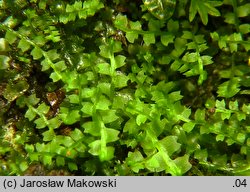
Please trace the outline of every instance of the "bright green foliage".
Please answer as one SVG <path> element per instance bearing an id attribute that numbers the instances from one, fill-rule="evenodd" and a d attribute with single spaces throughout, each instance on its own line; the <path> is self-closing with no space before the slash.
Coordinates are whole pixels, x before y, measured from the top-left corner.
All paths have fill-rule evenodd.
<path id="1" fill-rule="evenodd" d="M 249 14 L 249 3 L 245 0 L 216 1 L 194 0 L 158 0 L 126 1 L 122 0 L 106 1 L 97 0 L 49 1 L 44 0 L 16 1 L 7 0 L 0 3 L 0 121 L 0 175 L 24 175 L 33 170 L 32 165 L 47 167 L 46 175 L 50 170 L 61 169 L 75 175 L 246 175 L 250 174 L 249 160 L 250 140 L 250 106 L 249 102 L 250 72 L 249 53 L 250 49 L 249 38 L 250 26 L 246 21 Z"/>
<path id="2" fill-rule="evenodd" d="M 30 120 L 28 121 L 32 121 L 33 119 L 37 129 L 41 129 L 47 127 L 51 130 L 58 128 L 61 124 L 61 120 L 57 117 L 51 118 L 52 119 L 47 119 L 46 115 L 47 115 L 50 109 L 51 108 L 44 103 L 44 102 L 38 105 L 38 108 L 34 107 L 39 101 L 39 100 L 35 95 L 31 95 L 27 98 L 21 97 L 18 98 L 17 103 L 19 106 L 24 107 L 24 105 L 27 105 L 28 109 L 25 114 L 24 116 Z M 38 117 L 38 118 L 35 117 L 39 116 Z"/>
<path id="3" fill-rule="evenodd" d="M 208 21 L 208 14 L 213 16 L 217 16 L 217 17 L 221 15 L 219 11 L 215 7 L 223 5 L 221 1 L 216 1 L 198 0 L 191 0 L 190 8 L 189 13 L 189 20 L 192 21 L 197 13 L 198 12 L 202 21 L 203 24 L 206 25 L 207 25 Z"/>
<path id="4" fill-rule="evenodd" d="M 59 16 L 59 21 L 65 24 L 69 22 L 70 21 L 74 21 L 78 15 L 79 19 L 85 19 L 90 16 L 93 16 L 99 9 L 103 8 L 103 4 L 98 0 L 89 0 L 87 1 L 82 2 L 80 1 L 75 1 L 75 3 L 71 5 L 67 4 L 65 7 L 63 4 L 54 5 L 59 7 L 57 7 L 57 9 L 61 9 L 60 12 L 61 12 Z"/>
<path id="5" fill-rule="evenodd" d="M 82 132 L 78 129 L 75 129 L 75 130 L 71 132 L 70 136 L 56 136 L 51 139 L 49 143 L 46 144 L 42 143 L 36 143 L 36 145 L 28 145 L 28 143 L 25 147 L 26 150 L 29 154 L 29 158 L 33 161 L 37 161 L 41 160 L 45 165 L 52 165 L 52 161 L 55 157 L 57 167 L 58 166 L 61 167 L 65 166 L 66 162 L 68 166 L 71 171 L 76 170 L 77 170 L 77 165 L 71 160 L 75 158 L 76 158 L 77 155 L 83 154 L 86 149 L 86 147 L 82 142 L 84 137 Z M 46 131 L 44 135 L 48 135 L 46 133 Z"/>
<path id="6" fill-rule="evenodd" d="M 230 79 L 231 80 L 225 82 L 220 85 L 217 92 L 218 92 L 219 96 L 223 96 L 227 98 L 230 97 L 234 96 L 236 94 L 240 91 L 239 86 L 240 86 L 239 83 L 239 79 L 235 78 L 234 78 Z"/>
<path id="7" fill-rule="evenodd" d="M 230 101 L 228 107 L 226 107 L 225 99 L 220 101 L 218 99 L 215 104 L 215 112 L 208 121 L 204 120 L 205 116 L 204 117 L 200 119 L 200 132 L 202 135 L 205 134 L 212 133 L 216 135 L 216 142 L 225 142 L 227 146 L 232 146 L 238 144 L 241 146 L 240 153 L 236 155 L 239 157 L 248 153 L 247 150 L 248 146 L 247 139 L 249 133 L 247 134 L 244 133 L 244 126 L 242 127 L 248 118 L 246 113 L 245 108 L 240 109 L 239 106 L 238 101 Z M 203 154 L 206 150 L 204 148 L 202 153 L 202 151 L 196 153 L 198 159 L 203 158 L 204 163 L 208 166 L 213 166 L 211 165 L 219 166 L 224 165 L 220 168 L 223 170 L 230 170 L 231 168 L 223 162 L 229 160 L 233 161 L 235 153 L 231 157 L 227 154 L 223 152 L 221 157 L 218 158 L 220 159 L 214 158 L 211 163 L 207 162 L 207 158 L 212 158 L 209 153 Z M 247 160 L 241 159 L 241 165 L 232 171 L 236 174 L 243 174 L 244 172 L 248 173 L 249 169 L 247 165 L 248 164 Z M 195 113 L 201 113 L 198 111 Z"/>

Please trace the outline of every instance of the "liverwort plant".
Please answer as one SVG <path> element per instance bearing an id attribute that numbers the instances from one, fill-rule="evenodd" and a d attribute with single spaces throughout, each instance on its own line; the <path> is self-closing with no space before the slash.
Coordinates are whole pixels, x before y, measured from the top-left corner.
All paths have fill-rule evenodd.
<path id="1" fill-rule="evenodd" d="M 249 15 L 249 3 L 245 0 L 201 1 L 195 0 L 147 0 L 139 1 L 117 0 L 110 1 L 102 0 L 73 0 L 69 1 L 23 0 L 14 1 L 8 0 L 0 0 L 0 149 L 0 175 L 7 175 L 178 175 L 250 175 L 250 170 L 249 87 L 250 72 L 249 63 L 249 40 L 250 25 L 246 22 Z"/>

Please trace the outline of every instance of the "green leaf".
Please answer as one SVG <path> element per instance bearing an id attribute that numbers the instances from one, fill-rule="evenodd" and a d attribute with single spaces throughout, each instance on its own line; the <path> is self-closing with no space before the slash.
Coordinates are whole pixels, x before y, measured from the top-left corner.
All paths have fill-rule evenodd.
<path id="1" fill-rule="evenodd" d="M 164 21 L 162 21 L 154 19 L 150 19 L 148 22 L 148 27 L 149 31 L 160 31 L 158 30 L 164 26 Z"/>
<path id="2" fill-rule="evenodd" d="M 107 143 L 113 142 L 118 140 L 119 139 L 118 134 L 119 136 L 120 131 L 113 129 L 109 128 L 105 128 L 105 131 L 107 135 L 106 142 Z"/>
<path id="3" fill-rule="evenodd" d="M 119 55 L 115 57 L 115 69 L 119 68 L 126 64 L 125 61 L 126 57 L 122 55 Z"/>
<path id="4" fill-rule="evenodd" d="M 53 118 L 48 120 L 49 125 L 47 126 L 51 129 L 54 129 L 59 128 L 62 122 L 60 121 L 58 116 L 57 116 Z"/>
<path id="5" fill-rule="evenodd" d="M 106 58 L 110 58 L 111 57 L 111 53 L 108 46 L 104 45 L 100 45 L 102 46 L 99 46 L 100 51 L 100 55 Z"/>
<path id="6" fill-rule="evenodd" d="M 215 5 L 213 1 L 208 1 L 210 2 L 205 2 L 206 7 L 208 11 L 208 14 L 214 16 L 218 17 L 221 16 L 220 11 L 213 7 L 215 7 L 216 6 L 216 2 Z M 217 1 L 218 2 L 217 6 L 222 4 L 221 2 Z"/>
<path id="7" fill-rule="evenodd" d="M 189 157 L 186 153 L 185 155 L 181 157 L 177 157 L 174 161 L 174 162 L 180 171 L 179 174 L 182 175 L 192 168 L 192 166 L 189 161 Z"/>
<path id="8" fill-rule="evenodd" d="M 110 64 L 106 63 L 100 63 L 96 66 L 98 67 L 98 72 L 101 74 L 110 75 L 111 73 Z"/>
<path id="9" fill-rule="evenodd" d="M 205 110 L 203 109 L 197 109 L 195 113 L 195 121 L 198 123 L 203 123 L 205 120 Z"/>
<path id="10" fill-rule="evenodd" d="M 52 165 L 52 156 L 50 155 L 44 155 L 42 156 L 42 160 L 44 164 L 45 165 Z"/>
<path id="11" fill-rule="evenodd" d="M 167 151 L 168 156 L 171 156 L 172 154 L 180 149 L 181 145 L 180 143 L 177 143 L 177 137 L 175 136 L 168 136 L 166 137 L 159 141 L 159 142 L 162 146 L 165 151 L 166 153 Z"/>
<path id="12" fill-rule="evenodd" d="M 60 58 L 60 55 L 58 54 L 56 49 L 52 49 L 50 50 L 46 53 L 48 57 L 51 61 L 54 61 Z"/>
<path id="13" fill-rule="evenodd" d="M 39 5 L 39 9 L 41 9 L 45 10 L 46 8 L 46 2 L 42 1 L 40 1 L 38 5 Z"/>
<path id="14" fill-rule="evenodd" d="M 179 21 L 177 21 L 179 20 L 175 21 L 171 19 L 170 18 L 167 24 L 167 27 L 168 31 L 172 33 L 176 33 L 179 29 Z"/>
<path id="15" fill-rule="evenodd" d="M 100 152 L 101 148 L 101 140 L 96 140 L 92 142 L 89 144 L 90 150 L 89 148 L 89 153 L 90 153 L 95 156 L 98 156 Z"/>
<path id="16" fill-rule="evenodd" d="M 234 144 L 235 142 L 236 141 L 231 138 L 227 138 L 226 141 L 227 145 L 229 146 Z"/>
<path id="17" fill-rule="evenodd" d="M 168 46 L 169 43 L 173 43 L 174 41 L 175 36 L 171 34 L 164 34 L 166 35 L 162 35 L 161 38 L 161 42 L 164 46 Z"/>
<path id="18" fill-rule="evenodd" d="M 155 35 L 152 33 L 148 33 L 150 34 L 145 34 L 143 35 L 143 39 L 145 43 L 147 46 L 151 44 L 154 44 L 155 42 Z"/>
<path id="19" fill-rule="evenodd" d="M 48 70 L 51 66 L 50 64 L 52 64 L 51 61 L 49 61 L 46 57 L 41 63 L 42 67 L 42 71 L 44 71 Z"/>
<path id="20" fill-rule="evenodd" d="M 110 105 L 111 105 L 111 103 L 109 99 L 108 99 L 103 95 L 101 95 L 98 99 L 97 103 L 96 104 L 96 109 L 103 110 L 108 110 Z"/>
<path id="21" fill-rule="evenodd" d="M 34 60 L 38 60 L 39 59 L 43 56 L 43 53 L 41 49 L 42 48 L 37 47 L 33 48 L 33 50 L 31 51 L 31 55 L 32 55 Z"/>
<path id="22" fill-rule="evenodd" d="M 31 153 L 34 152 L 34 145 L 30 144 L 25 144 L 25 151 L 26 149 L 27 153 Z"/>
<path id="23" fill-rule="evenodd" d="M 64 157 L 58 156 L 56 158 L 56 165 L 60 167 L 60 166 L 64 166 L 65 164 L 65 162 Z"/>
<path id="24" fill-rule="evenodd" d="M 17 38 L 15 33 L 10 31 L 7 31 L 5 35 L 5 39 L 11 44 L 13 44 L 16 40 Z"/>
<path id="25" fill-rule="evenodd" d="M 66 147 L 70 147 L 75 143 L 73 139 L 69 136 L 61 135 L 56 135 L 56 137 L 52 140 L 57 144 L 61 144 L 65 146 Z"/>
<path id="26" fill-rule="evenodd" d="M 133 152 L 129 152 L 128 155 L 127 159 L 126 157 L 126 162 L 128 165 L 132 170 L 133 171 L 136 173 L 140 172 L 139 171 L 139 170 L 144 169 L 143 161 L 144 159 L 141 153 L 139 152 L 141 151 L 137 151 L 137 150 Z"/>
<path id="27" fill-rule="evenodd" d="M 75 143 L 73 139 L 69 136 L 59 135 L 57 135 L 55 140 L 53 140 L 57 143 L 63 144 L 65 147 L 70 147 Z"/>
<path id="28" fill-rule="evenodd" d="M 29 158 L 32 162 L 39 161 L 39 154 L 37 153 L 31 153 L 30 155 L 29 153 Z"/>
<path id="29" fill-rule="evenodd" d="M 85 1 L 83 4 L 83 8 L 85 8 L 88 16 L 92 16 L 100 9 L 104 7 L 104 4 L 98 0 L 91 0 L 89 1 Z M 79 18 L 81 18 L 80 15 L 79 13 Z"/>
<path id="30" fill-rule="evenodd" d="M 4 98 L 8 100 L 9 102 L 13 101 L 17 98 L 24 94 L 28 89 L 29 88 L 29 84 L 24 80 L 20 80 L 17 82 L 12 82 L 8 83 L 3 93 Z"/>
<path id="31" fill-rule="evenodd" d="M 109 97 L 110 97 L 111 89 L 111 84 L 109 83 L 104 82 L 100 82 L 100 84 L 99 82 L 97 87 L 100 89 L 101 93 L 102 93 L 108 96 Z"/>
<path id="32" fill-rule="evenodd" d="M 138 33 L 133 32 L 129 31 L 127 33 L 126 31 L 126 36 L 127 40 L 131 43 L 134 43 L 135 39 L 139 38 L 138 37 Z"/>
<path id="33" fill-rule="evenodd" d="M 100 160 L 103 161 L 107 161 L 111 160 L 114 156 L 114 148 L 112 147 L 101 146 L 101 141 L 99 140 L 97 140 L 89 144 L 90 149 L 89 151 L 92 155 L 99 156 Z"/>
<path id="34" fill-rule="evenodd" d="M 194 17 L 195 19 L 195 15 L 196 15 L 198 10 L 196 9 L 198 9 L 197 5 L 197 1 L 195 0 L 191 0 L 191 2 L 189 12 L 189 20 L 190 22 L 193 21 Z"/>
<path id="35" fill-rule="evenodd" d="M 43 143 L 36 143 L 35 146 L 37 151 L 40 152 L 48 152 L 48 147 Z"/>
<path id="36" fill-rule="evenodd" d="M 237 136 L 237 138 L 236 138 L 238 142 L 240 142 L 242 145 L 244 143 L 246 138 L 246 134 L 244 133 L 238 133 Z"/>
<path id="37" fill-rule="evenodd" d="M 188 62 L 196 62 L 198 60 L 198 56 L 197 53 L 186 53 L 182 58 L 183 61 Z"/>
<path id="38" fill-rule="evenodd" d="M 100 136 L 101 134 L 101 128 L 100 126 L 96 126 L 96 125 L 95 123 L 90 121 L 91 122 L 87 122 L 82 125 L 84 129 L 84 133 L 88 133 L 94 136 Z"/>
<path id="39" fill-rule="evenodd" d="M 71 125 L 75 123 L 80 120 L 80 117 L 79 110 L 71 110 L 65 107 L 61 107 L 60 109 L 60 113 L 59 115 L 63 122 L 67 125 Z"/>
<path id="40" fill-rule="evenodd" d="M 215 165 L 224 167 L 226 165 L 227 161 L 227 155 L 225 154 L 223 155 L 216 155 L 212 157 L 212 161 L 214 165 L 215 163 Z"/>
<path id="41" fill-rule="evenodd" d="M 119 88 L 126 87 L 127 85 L 127 83 L 129 79 L 129 77 L 124 74 L 120 72 L 117 72 L 113 79 L 112 80 L 115 86 L 115 88 Z"/>
<path id="42" fill-rule="evenodd" d="M 9 57 L 4 55 L 0 55 L 0 70 L 4 69 L 8 69 L 9 68 L 9 64 L 11 60 L 10 59 Z"/>
<path id="43" fill-rule="evenodd" d="M 174 107 L 175 109 L 174 114 L 175 112 L 175 117 L 177 121 L 180 120 L 185 121 L 183 122 L 188 122 L 190 121 L 189 117 L 191 113 L 191 109 L 181 106 L 179 102 L 177 102 Z M 180 110 L 182 111 L 180 114 Z"/>
<path id="44" fill-rule="evenodd" d="M 50 108 L 51 107 L 47 106 L 43 101 L 43 103 L 39 105 L 37 109 L 40 113 L 45 114 L 47 114 Z"/>
<path id="45" fill-rule="evenodd" d="M 82 91 L 82 97 L 85 98 L 92 98 L 96 93 L 96 88 L 94 87 L 90 88 L 84 88 Z"/>
<path id="46" fill-rule="evenodd" d="M 103 161 L 107 161 L 111 160 L 114 156 L 114 149 L 113 147 L 109 147 L 103 146 L 101 144 L 101 140 L 97 140 L 89 144 L 90 149 L 89 152 L 90 153 L 95 156 L 99 156 L 100 160 Z"/>
<path id="47" fill-rule="evenodd" d="M 229 104 L 229 109 L 232 110 L 238 111 L 238 101 L 236 100 L 234 101 L 230 101 Z"/>
<path id="48" fill-rule="evenodd" d="M 182 38 L 187 39 L 188 39 L 192 40 L 194 35 L 192 35 L 194 34 L 189 31 L 183 31 L 182 34 L 183 32 Z M 180 44 L 180 46 L 181 46 L 181 45 Z"/>
<path id="49" fill-rule="evenodd" d="M 42 134 L 43 136 L 43 141 L 51 141 L 54 137 L 55 136 L 55 132 L 51 129 L 46 131 Z"/>
<path id="50" fill-rule="evenodd" d="M 125 132 L 127 132 L 132 135 L 137 134 L 139 130 L 136 120 L 134 118 L 130 118 L 126 123 L 123 130 Z"/>
<path id="51" fill-rule="evenodd" d="M 74 104 L 78 104 L 80 102 L 79 95 L 75 94 L 72 94 L 68 96 L 68 97 L 70 101 L 70 103 Z"/>
<path id="52" fill-rule="evenodd" d="M 78 169 L 78 167 L 76 163 L 72 162 L 68 162 L 68 167 L 70 171 L 77 171 Z"/>
<path id="53" fill-rule="evenodd" d="M 183 129 L 188 133 L 192 131 L 195 126 L 195 123 L 191 121 L 183 124 Z"/>
<path id="54" fill-rule="evenodd" d="M 237 7 L 237 16 L 240 17 L 246 17 L 250 15 L 250 3 L 247 3 L 241 6 Z"/>
<path id="55" fill-rule="evenodd" d="M 236 113 L 237 118 L 239 121 L 246 120 L 246 114 L 242 112 L 237 112 L 239 113 Z"/>
<path id="56" fill-rule="evenodd" d="M 84 146 L 86 145 L 80 142 L 78 142 L 77 144 L 76 142 L 75 149 L 78 154 L 80 153 L 80 155 L 81 155 L 86 152 L 87 148 L 88 147 Z"/>
<path id="57" fill-rule="evenodd" d="M 114 41 L 109 39 L 109 41 L 107 45 L 100 45 L 99 47 L 100 51 L 100 55 L 106 58 L 111 58 L 112 54 L 118 52 L 120 52 L 122 50 L 121 43 L 122 42 Z"/>
<path id="58" fill-rule="evenodd" d="M 50 76 L 50 78 L 54 81 L 52 82 L 56 82 L 60 80 L 61 78 L 62 80 L 62 76 L 57 73 L 58 72 L 52 72 Z"/>
<path id="59" fill-rule="evenodd" d="M 225 100 L 224 99 L 220 101 L 218 100 L 217 99 L 215 105 L 217 109 L 219 109 L 224 110 L 225 108 Z"/>
<path id="60" fill-rule="evenodd" d="M 220 16 L 220 12 L 215 8 L 214 7 L 222 5 L 222 2 L 216 1 L 197 0 L 196 0 L 191 0 L 191 2 L 189 12 L 189 21 L 193 21 L 197 12 L 198 12 L 201 18 L 203 24 L 206 25 L 207 25 L 208 21 L 208 14 L 212 15 L 213 16 Z"/>
<path id="61" fill-rule="evenodd" d="M 38 45 L 40 47 L 44 46 L 46 42 L 46 38 L 45 40 L 44 36 L 40 35 L 42 36 L 35 36 L 33 39 L 34 43 Z"/>
<path id="62" fill-rule="evenodd" d="M 128 22 L 127 17 L 121 14 L 118 14 L 115 20 L 115 25 L 119 28 L 120 27 L 124 27 L 125 25 L 125 28 L 128 24 Z"/>
<path id="63" fill-rule="evenodd" d="M 25 39 L 21 39 L 18 44 L 18 48 L 19 48 L 23 51 L 21 52 L 26 52 L 28 49 L 29 51 L 30 45 Z"/>
<path id="64" fill-rule="evenodd" d="M 27 104 L 34 106 L 34 105 L 39 104 L 37 103 L 41 100 L 35 96 L 37 95 L 35 94 L 33 94 L 29 96 L 26 100 Z"/>
<path id="65" fill-rule="evenodd" d="M 62 71 L 66 69 L 67 68 L 64 61 L 60 61 L 54 64 L 56 70 L 58 71 Z"/>
<path id="66" fill-rule="evenodd" d="M 131 30 L 129 30 L 126 32 L 126 36 L 127 40 L 131 43 L 135 43 L 134 42 L 138 37 L 139 31 L 141 31 L 141 23 L 138 21 L 134 22 L 130 21 L 129 23 Z M 123 27 L 128 25 L 126 24 L 127 25 L 122 26 L 124 25 L 120 25 Z"/>
<path id="67" fill-rule="evenodd" d="M 230 12 L 228 14 L 227 12 L 224 16 L 225 18 L 225 22 L 229 24 L 235 24 L 236 22 L 235 18 L 235 14 Z"/>
<path id="68" fill-rule="evenodd" d="M 36 124 L 36 128 L 39 129 L 45 128 L 48 124 L 47 119 L 46 121 L 45 117 L 41 117 L 37 119 L 33 122 Z"/>
<path id="69" fill-rule="evenodd" d="M 246 34 L 250 33 L 250 24 L 243 24 L 239 26 L 239 30 L 242 34 Z"/>
<path id="70" fill-rule="evenodd" d="M 239 86 L 240 88 L 239 79 L 237 78 L 233 78 L 225 82 L 220 85 L 219 86 L 217 92 L 219 97 L 223 97 L 228 98 L 232 97 L 237 94 L 240 90 Z"/>
<path id="71" fill-rule="evenodd" d="M 231 111 L 230 110 L 226 110 L 222 112 L 221 113 L 221 118 L 222 120 L 229 119 L 230 119 L 231 115 Z"/>
<path id="72" fill-rule="evenodd" d="M 74 159 L 76 158 L 78 153 L 77 152 L 75 149 L 67 149 L 65 154 L 64 154 L 67 158 Z"/>
<path id="73" fill-rule="evenodd" d="M 150 159 L 146 161 L 145 166 L 146 168 L 152 172 L 160 172 L 165 170 L 166 168 L 167 170 L 167 166 L 165 161 L 164 160 L 163 156 L 158 152 L 159 153 L 157 153 L 150 158 Z"/>
<path id="74" fill-rule="evenodd" d="M 82 102 L 82 106 L 83 106 L 81 110 L 83 112 L 88 115 L 92 115 L 93 113 L 93 106 L 94 106 L 92 103 L 88 102 Z"/>
<path id="75" fill-rule="evenodd" d="M 105 124 L 110 123 L 115 121 L 119 118 L 116 114 L 116 110 L 107 110 L 105 111 L 100 111 L 100 112 L 102 119 L 103 123 Z"/>
<path id="76" fill-rule="evenodd" d="M 172 92 L 168 94 L 168 98 L 172 103 L 173 101 L 173 103 L 182 99 L 183 97 L 180 93 L 180 91 L 174 91 L 176 92 Z"/>
<path id="77" fill-rule="evenodd" d="M 31 106 L 26 112 L 25 115 L 25 117 L 29 119 L 29 121 L 31 121 L 35 118 L 37 114 L 36 113 Z"/>
<path id="78" fill-rule="evenodd" d="M 216 137 L 216 141 L 224 141 L 225 137 L 226 136 L 222 134 L 218 134 Z"/>
<path id="79" fill-rule="evenodd" d="M 20 170 L 23 172 L 28 169 L 29 166 L 27 162 L 26 161 L 22 161 L 19 165 Z"/>
<path id="80" fill-rule="evenodd" d="M 201 56 L 202 64 L 204 65 L 208 65 L 213 63 L 212 58 L 211 56 L 205 55 L 203 56 Z"/>
<path id="81" fill-rule="evenodd" d="M 199 150 L 196 150 L 194 154 L 194 158 L 195 158 L 202 162 L 206 162 L 207 160 L 208 154 L 207 149 L 201 150 L 202 149 L 197 149 Z"/>
<path id="82" fill-rule="evenodd" d="M 147 119 L 147 116 L 142 114 L 138 114 L 140 115 L 137 115 L 136 120 L 137 125 L 140 126 L 140 125 L 145 123 Z"/>
<path id="83" fill-rule="evenodd" d="M 242 107 L 242 111 L 248 115 L 250 115 L 250 104 L 248 105 L 244 103 Z"/>
<path id="84" fill-rule="evenodd" d="M 99 155 L 100 161 L 109 161 L 114 158 L 114 154 L 115 150 L 114 147 L 108 146 L 101 150 Z"/>
<path id="85" fill-rule="evenodd" d="M 77 141 L 83 139 L 84 135 L 83 135 L 82 131 L 76 128 L 77 129 L 75 129 L 72 131 L 71 131 L 70 135 L 73 140 Z"/>
<path id="86" fill-rule="evenodd" d="M 116 53 L 122 51 L 123 50 L 122 45 L 123 44 L 119 41 L 114 41 L 112 38 L 110 41 L 110 45 L 109 43 L 110 47 L 110 51 L 112 51 L 112 53 Z"/>

